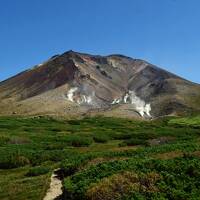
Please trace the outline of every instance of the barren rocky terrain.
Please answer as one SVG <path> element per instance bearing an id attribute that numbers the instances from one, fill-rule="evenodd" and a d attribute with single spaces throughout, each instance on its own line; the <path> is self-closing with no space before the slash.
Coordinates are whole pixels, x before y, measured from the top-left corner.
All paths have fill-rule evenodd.
<path id="1" fill-rule="evenodd" d="M 200 85 L 193 83 L 140 59 L 135 59 L 121 55 L 97 56 L 69 51 L 61 55 L 54 56 L 48 60 L 11 78 L 0 83 L 0 115 L 60 115 L 68 117 L 91 115 L 97 114 L 109 116 L 119 115 L 123 117 L 148 118 L 166 115 L 172 115 L 199 112 L 200 98 Z"/>

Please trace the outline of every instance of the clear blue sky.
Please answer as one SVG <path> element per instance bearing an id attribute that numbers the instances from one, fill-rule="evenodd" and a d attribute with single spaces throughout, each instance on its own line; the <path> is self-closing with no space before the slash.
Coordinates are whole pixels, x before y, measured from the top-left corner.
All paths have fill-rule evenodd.
<path id="1" fill-rule="evenodd" d="M 75 51 L 106 55 L 116 53 L 124 54 L 136 58 L 141 58 L 200 84 L 200 0 L 0 0 L 0 80 L 3 80 L 11 76 L 36 64 L 39 64 L 53 55 L 64 52 L 71 49 Z"/>

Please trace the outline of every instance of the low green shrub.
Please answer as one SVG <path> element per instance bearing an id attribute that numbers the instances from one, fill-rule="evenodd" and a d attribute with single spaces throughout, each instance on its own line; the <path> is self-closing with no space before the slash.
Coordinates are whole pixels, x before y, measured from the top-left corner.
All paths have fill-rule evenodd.
<path id="1" fill-rule="evenodd" d="M 36 166 L 38 167 L 34 167 L 30 168 L 26 175 L 27 176 L 32 177 L 33 176 L 37 176 L 49 173 L 50 169 L 49 167 L 45 166 Z"/>
<path id="2" fill-rule="evenodd" d="M 95 135 L 93 138 L 96 143 L 104 143 L 108 142 L 109 138 L 108 136 L 104 135 Z"/>
<path id="3" fill-rule="evenodd" d="M 195 117 L 191 117 L 177 118 L 172 119 L 167 123 L 170 125 L 175 125 L 176 127 L 181 126 L 189 126 L 193 127 L 200 128 L 200 116 L 193 116 Z"/>
<path id="4" fill-rule="evenodd" d="M 74 136 L 69 136 L 64 139 L 64 142 L 68 143 L 66 144 L 68 145 L 76 147 L 83 147 L 91 145 L 93 142 L 92 138 L 87 137 L 83 136 L 73 135 Z"/>
<path id="5" fill-rule="evenodd" d="M 50 150 L 40 151 L 29 154 L 30 162 L 31 160 L 31 165 L 34 166 L 40 165 L 45 162 L 49 161 L 53 162 L 57 162 L 67 159 L 69 157 L 71 157 L 75 155 L 75 152 L 74 152 L 69 149 L 65 149 L 61 150 Z"/>
<path id="6" fill-rule="evenodd" d="M 68 124 L 73 125 L 80 125 L 81 121 L 79 120 L 70 120 L 69 119 Z"/>
<path id="7" fill-rule="evenodd" d="M 45 149 L 46 150 L 61 150 L 65 148 L 67 146 L 65 144 L 60 142 L 61 143 L 56 143 L 54 144 L 50 143 L 46 144 Z"/>
<path id="8" fill-rule="evenodd" d="M 104 178 L 109 177 L 113 175 L 123 171 L 132 171 L 137 173 L 149 174 L 154 173 L 163 178 L 156 181 L 156 187 L 154 192 L 151 192 L 152 188 L 151 181 L 153 180 L 151 176 L 147 181 L 143 176 L 139 179 L 143 185 L 147 188 L 142 191 L 141 187 L 139 192 L 145 199 L 149 199 L 153 200 L 157 196 L 162 200 L 165 196 L 167 200 L 168 199 L 189 199 L 190 195 L 195 199 L 198 199 L 199 195 L 200 185 L 199 187 L 200 175 L 200 165 L 199 158 L 191 157 L 186 159 L 184 158 L 180 158 L 165 160 L 160 160 L 144 158 L 140 158 L 118 161 L 107 162 L 98 164 L 80 172 L 70 177 L 70 180 L 67 180 L 66 184 L 71 186 L 71 194 L 74 199 L 85 199 L 86 192 L 93 187 L 97 183 Z M 113 181 L 109 182 L 109 187 L 113 189 Z M 132 194 L 126 199 L 131 199 Z M 70 193 L 70 191 L 67 192 Z"/>
<path id="9" fill-rule="evenodd" d="M 127 146 L 143 145 L 148 145 L 148 142 L 142 139 L 135 138 L 131 138 L 131 139 L 123 141 L 123 142 L 119 144 L 120 147 Z"/>
<path id="10" fill-rule="evenodd" d="M 44 186 L 47 175 L 39 176 L 49 172 L 47 166 L 59 167 L 64 174 L 68 175 L 64 182 L 65 191 L 67 191 L 67 199 L 79 199 L 84 200 L 88 190 L 92 196 L 97 194 L 96 191 L 111 189 L 111 191 L 119 188 L 123 193 L 123 200 L 138 199 L 160 200 L 163 199 L 198 199 L 200 194 L 199 180 L 200 174 L 199 158 L 200 146 L 199 139 L 200 133 L 198 118 L 184 121 L 175 121 L 169 122 L 172 118 L 161 118 L 157 120 L 147 121 L 135 121 L 127 119 L 96 117 L 90 117 L 78 120 L 56 120 L 45 118 L 40 118 L 0 117 L 0 135 L 4 135 L 0 140 L 0 169 L 7 169 L 1 171 L 2 178 L 0 181 L 4 187 L 0 194 L 0 198 L 6 198 L 11 190 L 14 197 L 20 192 L 22 196 L 15 199 L 30 199 L 28 188 L 35 191 L 44 190 L 40 186 Z M 118 179 L 108 178 L 124 172 L 129 171 L 139 175 L 144 174 L 144 176 L 139 176 L 139 181 L 142 183 L 140 192 L 133 190 L 127 192 L 120 189 L 122 185 Z M 151 179 L 145 179 L 145 175 L 152 172 L 159 174 L 161 178 L 155 184 L 156 188 L 155 192 L 151 193 Z M 159 141 L 163 137 L 171 137 L 175 139 L 170 142 L 161 142 L 162 145 L 156 145 L 146 146 L 146 141 Z M 121 146 L 142 145 L 135 148 L 119 148 L 117 145 Z M 103 188 L 101 184 L 102 180 L 107 186 Z M 31 177 L 25 179 L 24 174 Z M 32 199 L 40 199 L 35 195 Z M 83 146 L 89 148 L 74 148 Z M 30 184 L 37 186 L 38 187 L 30 187 Z M 98 143 L 105 143 L 109 141 L 107 144 L 95 144 Z M 17 168 L 19 169 L 8 170 L 12 168 Z M 16 179 L 16 184 L 12 182 Z M 114 195 L 110 197 L 116 199 Z M 16 188 L 12 189 L 14 184 Z M 177 156 L 173 157 L 178 152 Z M 23 195 L 27 193 L 26 197 Z"/>
<path id="11" fill-rule="evenodd" d="M 71 161 L 67 160 L 63 160 L 65 161 L 62 161 L 60 165 L 65 175 L 67 176 L 71 175 L 77 171 L 78 167 L 79 166 L 81 162 L 78 160 Z"/>
<path id="12" fill-rule="evenodd" d="M 124 140 L 129 139 L 133 137 L 133 134 L 131 133 L 114 133 L 116 134 L 112 134 L 112 138 L 118 140 Z"/>
<path id="13" fill-rule="evenodd" d="M 22 155 L 14 154 L 10 155 L 7 156 L 5 155 L 0 158 L 0 169 L 10 169 L 15 168 L 22 167 L 26 165 L 29 165 L 30 163 L 29 159 L 26 157 Z"/>
<path id="14" fill-rule="evenodd" d="M 68 176 L 74 174 L 78 169 L 89 161 L 94 158 L 96 158 L 97 154 L 91 153 L 89 154 L 81 154 L 75 155 L 69 158 L 62 161 L 60 165 L 60 167 L 63 171 L 66 176 Z"/>
<path id="15" fill-rule="evenodd" d="M 10 138 L 4 135 L 1 135 L 0 138 L 0 146 L 3 145 L 7 144 L 9 142 Z"/>

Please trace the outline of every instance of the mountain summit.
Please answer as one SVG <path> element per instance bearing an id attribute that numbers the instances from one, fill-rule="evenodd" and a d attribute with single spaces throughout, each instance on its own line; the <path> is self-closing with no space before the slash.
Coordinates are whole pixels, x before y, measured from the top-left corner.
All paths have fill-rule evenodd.
<path id="1" fill-rule="evenodd" d="M 49 114 L 73 116 L 90 115 L 99 113 L 107 116 L 128 117 L 139 117 L 148 118 L 173 114 L 181 114 L 200 111 L 200 85 L 193 83 L 164 70 L 143 60 L 135 59 L 121 55 L 97 56 L 69 51 L 61 55 L 56 55 L 45 62 L 34 67 L 4 81 L 0 83 L 0 114 L 38 115 Z"/>

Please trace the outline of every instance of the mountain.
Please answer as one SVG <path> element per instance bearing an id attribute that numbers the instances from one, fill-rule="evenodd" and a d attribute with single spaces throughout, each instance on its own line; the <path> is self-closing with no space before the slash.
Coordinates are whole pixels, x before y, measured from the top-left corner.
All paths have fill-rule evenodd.
<path id="1" fill-rule="evenodd" d="M 56 55 L 45 62 L 34 67 L 4 81 L 0 83 L 0 115 L 7 115 L 13 114 L 24 115 L 63 115 L 71 117 L 76 116 L 101 114 L 106 116 L 129 117 L 139 117 L 148 118 L 166 115 L 176 115 L 196 112 L 200 112 L 200 85 L 193 83 L 162 69 L 143 60 L 135 59 L 121 55 L 97 56 L 69 51 L 61 55 Z"/>

